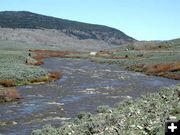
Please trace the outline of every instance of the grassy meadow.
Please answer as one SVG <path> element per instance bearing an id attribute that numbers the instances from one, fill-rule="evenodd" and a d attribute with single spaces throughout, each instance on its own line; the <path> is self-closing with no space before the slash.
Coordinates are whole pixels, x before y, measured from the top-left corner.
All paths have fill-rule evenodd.
<path id="1" fill-rule="evenodd" d="M 176 39 L 176 40 L 165 41 L 161 42 L 138 42 L 132 45 L 123 45 L 115 49 L 108 51 L 100 53 L 97 57 L 92 57 L 91 60 L 97 62 L 101 63 L 118 64 L 120 67 L 124 67 L 126 69 L 144 73 L 150 75 L 155 75 L 169 78 L 174 79 L 180 80 L 180 39 Z"/>
<path id="2" fill-rule="evenodd" d="M 18 93 L 17 92 L 15 86 L 24 85 L 32 83 L 36 83 L 49 81 L 49 78 L 47 70 L 42 68 L 38 66 L 34 66 L 26 63 L 28 59 L 32 59 L 30 60 L 33 61 L 33 59 L 29 57 L 29 49 L 41 49 L 44 47 L 40 45 L 34 45 L 23 43 L 24 42 L 12 41 L 0 40 L 0 103 L 3 102 L 15 101 L 20 98 L 20 94 Z"/>
<path id="3" fill-rule="evenodd" d="M 138 42 L 131 45 L 123 45 L 111 50 L 103 51 L 98 52 L 96 56 L 91 56 L 87 53 L 79 53 L 75 54 L 71 53 L 67 56 L 74 58 L 78 57 L 79 58 L 84 58 L 89 59 L 96 62 L 102 63 L 117 64 L 129 70 L 141 72 L 152 75 L 158 75 L 174 79 L 180 79 L 180 38 L 175 40 L 166 41 L 160 42 Z M 29 52 L 29 49 L 38 50 L 36 49 L 43 50 L 60 50 L 60 48 L 55 48 L 43 45 L 29 44 L 21 42 L 15 41 L 4 40 L 0 40 L 0 82 L 2 85 L 4 80 L 12 80 L 17 85 L 27 84 L 31 80 L 43 76 L 47 74 L 46 70 L 41 68 L 41 67 L 29 65 L 26 64 L 26 60 L 29 59 L 32 61 L 36 61 L 28 56 Z"/>
<path id="4" fill-rule="evenodd" d="M 97 108 L 97 114 L 81 112 L 73 121 L 65 123 L 62 127 L 57 128 L 50 126 L 46 126 L 42 129 L 32 131 L 32 135 L 93 135 L 116 135 L 120 134 L 125 135 L 129 134 L 130 135 L 159 135 L 164 134 L 164 123 L 165 119 L 172 115 L 180 119 L 180 103 L 179 101 L 180 85 L 172 88 L 162 88 L 159 93 L 150 93 L 135 100 L 129 99 L 117 104 L 115 108 L 111 108 L 107 106 L 101 106 Z M 114 49 L 98 52 L 96 56 L 90 56 L 88 52 L 84 53 L 74 53 L 68 54 L 69 58 L 85 58 L 95 62 L 102 63 L 117 64 L 121 67 L 131 70 L 145 73 L 151 75 L 157 75 L 178 80 L 180 73 L 180 40 L 176 40 L 160 42 L 153 42 L 149 44 L 149 42 L 142 42 L 131 45 L 123 45 Z M 41 45 L 29 44 L 17 41 L 12 41 L 0 40 L 0 84 L 7 87 L 12 86 L 23 85 L 35 82 L 39 80 L 46 80 L 48 76 L 47 70 L 42 68 L 39 66 L 29 65 L 26 63 L 27 59 L 36 60 L 29 56 L 29 49 L 35 50 L 39 49 L 54 50 L 61 50 L 58 48 L 53 48 Z M 0 103 L 1 101 L 1 92 L 4 87 L 0 87 Z M 52 74 L 52 78 L 56 78 L 56 74 Z M 52 52 L 51 56 L 54 52 Z"/>
<path id="5" fill-rule="evenodd" d="M 32 80 L 39 77 L 45 76 L 47 73 L 47 71 L 46 70 L 41 68 L 41 67 L 29 65 L 26 64 L 26 61 L 28 57 L 29 52 L 28 51 L 28 46 L 23 44 L 24 43 L 19 44 L 15 42 L 15 43 L 7 41 L 8 42 L 2 41 L 0 41 L 0 81 L 1 84 L 6 83 L 4 82 L 8 81 L 15 84 L 11 84 L 13 85 L 20 85 L 27 84 Z"/>

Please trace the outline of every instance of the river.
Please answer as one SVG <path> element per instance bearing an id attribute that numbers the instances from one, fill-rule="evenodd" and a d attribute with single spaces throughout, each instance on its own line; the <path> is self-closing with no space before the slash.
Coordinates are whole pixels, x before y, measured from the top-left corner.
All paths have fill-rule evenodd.
<path id="1" fill-rule="evenodd" d="M 141 94 L 145 94 L 149 92 L 153 92 L 157 91 L 161 87 L 167 86 L 171 86 L 179 83 L 179 81 L 170 79 L 152 76 L 147 76 L 143 74 L 124 70 L 117 65 L 99 64 L 92 62 L 88 60 L 76 59 L 48 58 L 42 66 L 50 71 L 63 71 L 63 77 L 59 80 L 52 82 L 48 84 L 40 84 L 17 87 L 18 92 L 22 95 L 23 99 L 17 102 L 11 103 L 0 104 L 0 121 L 6 122 L 6 125 L 0 127 L 0 135 L 26 135 L 30 134 L 33 129 L 37 129 L 41 127 L 46 124 L 50 124 L 57 127 L 64 123 L 63 122 L 75 117 L 79 112 L 87 111 L 95 114 L 97 106 L 102 105 L 108 105 L 112 107 L 118 102 L 130 97 L 135 98 L 139 97 Z"/>

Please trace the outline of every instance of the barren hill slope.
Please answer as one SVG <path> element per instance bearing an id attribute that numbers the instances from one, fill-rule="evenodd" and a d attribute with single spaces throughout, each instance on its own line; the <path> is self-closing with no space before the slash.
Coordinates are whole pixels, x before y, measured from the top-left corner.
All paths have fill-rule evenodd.
<path id="1" fill-rule="evenodd" d="M 20 44 L 23 44 L 22 48 L 32 48 L 33 45 L 36 49 L 37 46 L 41 46 L 41 48 L 57 49 L 62 50 L 85 51 L 95 51 L 113 48 L 114 46 L 109 44 L 104 41 L 100 40 L 90 39 L 79 40 L 78 38 L 74 37 L 67 36 L 67 35 L 59 30 L 51 29 L 24 29 L 20 28 L 16 29 L 8 28 L 0 28 L 0 42 L 0 46 L 6 44 L 13 44 L 20 47 Z"/>

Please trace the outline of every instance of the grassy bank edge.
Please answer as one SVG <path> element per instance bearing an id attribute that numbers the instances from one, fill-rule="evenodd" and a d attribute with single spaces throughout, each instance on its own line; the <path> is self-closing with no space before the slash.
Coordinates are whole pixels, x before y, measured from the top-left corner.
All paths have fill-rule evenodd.
<path id="1" fill-rule="evenodd" d="M 20 95 L 21 94 L 16 91 L 16 86 L 20 86 L 24 85 L 35 84 L 47 83 L 61 78 L 62 74 L 61 72 L 53 71 L 49 72 L 45 69 L 37 65 L 33 65 L 33 62 L 36 62 L 36 60 L 29 56 L 28 55 L 29 51 L 21 51 L 23 52 L 16 51 L 12 50 L 14 51 L 1 51 L 0 60 L 1 63 L 0 68 L 1 72 L 0 70 L 0 103 L 16 101 L 20 99 L 21 99 Z M 31 63 L 26 63 L 29 61 Z"/>
<path id="2" fill-rule="evenodd" d="M 130 135 L 140 135 L 138 134 L 147 135 L 159 135 L 164 134 L 164 128 L 165 120 L 172 116 L 176 116 L 180 120 L 180 85 L 169 88 L 163 88 L 158 92 L 154 93 L 150 93 L 142 96 L 136 100 L 128 99 L 124 101 L 117 104 L 115 108 L 111 108 L 107 106 L 102 106 L 97 108 L 97 114 L 85 113 L 80 113 L 72 122 L 68 122 L 64 125 L 58 128 L 55 128 L 49 125 L 43 127 L 43 129 L 34 130 L 30 135 L 93 135 L 116 135 L 120 134 L 125 135 L 129 134 Z"/>

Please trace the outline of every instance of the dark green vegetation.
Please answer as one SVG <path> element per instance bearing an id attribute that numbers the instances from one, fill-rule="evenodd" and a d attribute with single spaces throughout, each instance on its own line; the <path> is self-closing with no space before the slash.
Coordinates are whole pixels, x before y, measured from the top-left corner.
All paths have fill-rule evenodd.
<path id="1" fill-rule="evenodd" d="M 114 108 L 112 108 L 105 106 L 98 107 L 97 114 L 93 115 L 89 113 L 80 113 L 74 121 L 67 123 L 63 126 L 59 128 L 54 128 L 50 126 L 46 126 L 42 129 L 33 131 L 31 135 L 96 135 L 120 135 L 118 134 L 125 135 L 163 135 L 165 130 L 164 129 L 165 120 L 170 116 L 176 116 L 178 120 L 180 117 L 180 99 L 179 95 L 180 91 L 180 87 L 177 86 L 172 88 L 162 88 L 159 93 L 152 93 L 142 96 L 138 99 L 134 100 L 128 99 L 120 103 Z"/>
<path id="2" fill-rule="evenodd" d="M 94 39 L 103 40 L 107 42 L 112 44 L 116 44 L 131 43 L 135 41 L 136 40 L 126 35 L 122 32 L 116 29 L 105 26 L 100 25 L 96 25 L 84 23 L 62 19 L 51 17 L 23 11 L 17 12 L 10 11 L 6 11 L 4 12 L 0 12 L 0 27 L 5 28 L 20 28 L 39 29 L 55 29 L 60 30 L 70 36 L 74 36 L 78 38 L 79 39 Z"/>

